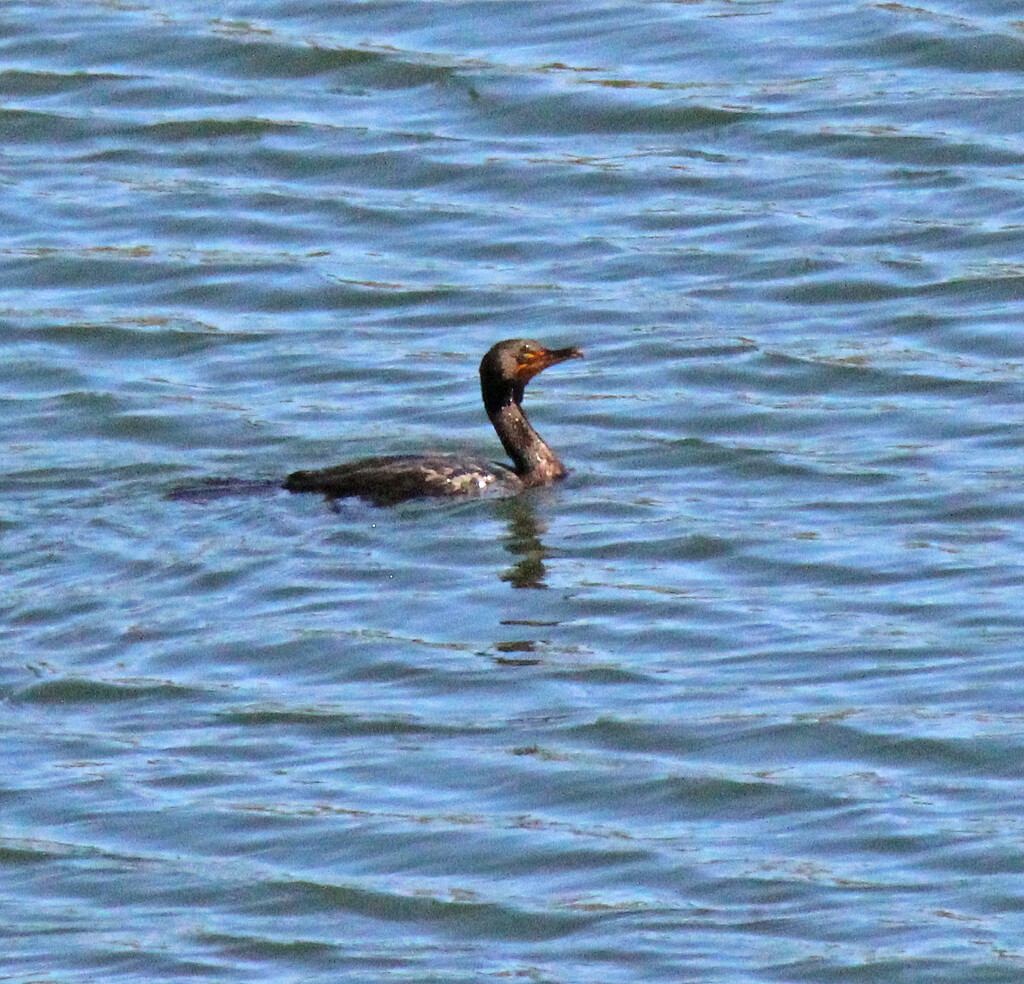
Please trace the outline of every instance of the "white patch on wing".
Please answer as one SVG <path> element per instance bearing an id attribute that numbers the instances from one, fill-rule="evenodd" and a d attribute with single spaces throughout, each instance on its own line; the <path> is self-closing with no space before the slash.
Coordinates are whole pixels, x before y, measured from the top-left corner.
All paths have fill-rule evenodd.
<path id="1" fill-rule="evenodd" d="M 495 481 L 496 475 L 476 471 L 466 472 L 454 467 L 444 475 L 444 482 L 451 487 L 454 492 L 469 493 L 482 491 Z"/>

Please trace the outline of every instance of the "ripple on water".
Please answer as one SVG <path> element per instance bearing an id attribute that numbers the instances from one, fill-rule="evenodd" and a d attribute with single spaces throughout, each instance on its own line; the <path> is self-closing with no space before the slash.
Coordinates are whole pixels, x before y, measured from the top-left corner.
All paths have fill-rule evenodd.
<path id="1" fill-rule="evenodd" d="M 0 857 L 10 974 L 66 980 L 301 979 L 720 981 L 1017 981 L 1021 975 L 1019 917 L 1021 436 L 1019 97 L 1020 30 L 998 10 L 550 3 L 282 4 L 174 7 L 9 5 L 0 115 L 5 141 L 2 339 L 6 453 L 0 493 L 5 771 Z M 431 449 L 503 455 L 480 407 L 476 364 L 494 340 L 515 335 L 582 347 L 586 360 L 531 384 L 527 407 L 573 470 L 566 484 L 512 500 L 375 508 L 279 491 L 284 474 L 366 454 Z"/>

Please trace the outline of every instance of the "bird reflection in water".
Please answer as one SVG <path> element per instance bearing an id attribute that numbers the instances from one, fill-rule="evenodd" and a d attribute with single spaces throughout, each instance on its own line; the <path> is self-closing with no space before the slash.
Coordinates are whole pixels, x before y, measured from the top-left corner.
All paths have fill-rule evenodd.
<path id="1" fill-rule="evenodd" d="M 547 589 L 545 559 L 550 556 L 540 538 L 545 529 L 539 521 L 528 498 L 518 497 L 502 500 L 498 505 L 498 511 L 508 523 L 508 532 L 504 540 L 504 549 L 518 559 L 500 575 L 500 579 L 509 583 L 515 588 L 526 589 Z"/>

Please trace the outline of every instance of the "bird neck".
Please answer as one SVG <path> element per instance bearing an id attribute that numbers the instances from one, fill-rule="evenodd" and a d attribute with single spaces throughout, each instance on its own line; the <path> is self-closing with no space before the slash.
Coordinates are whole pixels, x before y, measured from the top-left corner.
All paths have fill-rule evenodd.
<path id="1" fill-rule="evenodd" d="M 530 423 L 521 406 L 523 387 L 517 386 L 497 399 L 495 394 L 485 394 L 485 404 L 488 415 L 506 451 L 514 464 L 516 474 L 528 485 L 546 484 L 564 476 L 566 469 L 555 453 L 547 445 Z"/>

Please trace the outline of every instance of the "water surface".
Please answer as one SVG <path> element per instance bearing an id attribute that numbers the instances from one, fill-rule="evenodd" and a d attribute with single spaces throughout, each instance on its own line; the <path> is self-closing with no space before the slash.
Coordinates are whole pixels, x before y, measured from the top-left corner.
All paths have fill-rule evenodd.
<path id="1" fill-rule="evenodd" d="M 722 2 L 8 3 L 0 19 L 0 307 L 4 449 L 0 497 L 3 783 L 0 852 L 6 976 L 43 981 L 372 981 L 1018 982 L 1024 969 L 1022 632 L 1024 139 L 1020 134 L 1024 32 L 1016 5 Z M 476 363 L 493 341 L 515 335 L 580 346 L 588 358 L 553 368 L 529 388 L 531 418 L 575 471 L 563 485 L 514 499 L 376 508 L 277 491 L 190 501 L 171 493 L 219 477 L 264 481 L 357 455 L 428 448 L 502 454 L 479 405 Z"/>

